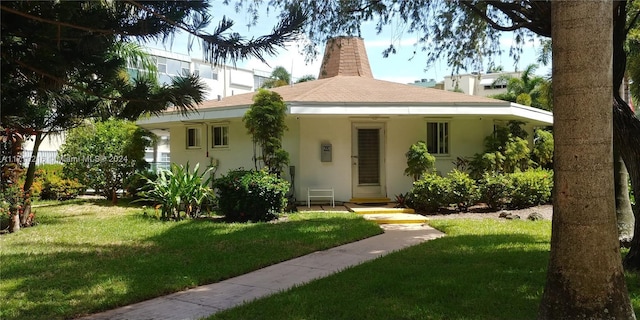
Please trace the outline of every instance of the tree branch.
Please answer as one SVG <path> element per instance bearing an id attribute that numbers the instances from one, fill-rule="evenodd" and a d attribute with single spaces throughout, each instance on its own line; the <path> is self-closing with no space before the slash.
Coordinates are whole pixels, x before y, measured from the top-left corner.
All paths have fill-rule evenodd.
<path id="1" fill-rule="evenodd" d="M 76 29 L 93 33 L 100 33 L 110 35 L 117 34 L 111 30 L 107 30 L 91 28 L 72 24 L 64 22 L 46 19 L 38 16 L 36 16 L 7 7 L 3 5 L 0 5 L 0 10 L 1 10 L 33 20 L 53 25 L 58 26 L 58 27 L 63 26 Z"/>

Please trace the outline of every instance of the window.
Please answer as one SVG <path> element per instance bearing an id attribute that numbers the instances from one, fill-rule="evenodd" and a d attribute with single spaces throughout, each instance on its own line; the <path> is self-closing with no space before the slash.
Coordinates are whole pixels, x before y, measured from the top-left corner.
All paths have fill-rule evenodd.
<path id="1" fill-rule="evenodd" d="M 170 162 L 170 153 L 163 152 L 161 153 L 160 154 L 160 160 L 158 161 L 163 162 Z"/>
<path id="2" fill-rule="evenodd" d="M 218 76 L 217 72 L 211 65 L 207 64 L 197 64 L 198 68 L 196 70 L 197 74 L 202 78 L 217 80 Z"/>
<path id="3" fill-rule="evenodd" d="M 440 155 L 449 155 L 449 122 L 427 122 L 427 146 L 429 154 Z"/>
<path id="4" fill-rule="evenodd" d="M 225 148 L 229 146 L 228 136 L 228 132 L 229 130 L 228 126 L 216 126 L 212 127 L 212 147 L 215 148 Z"/>
<path id="5" fill-rule="evenodd" d="M 155 61 L 157 62 L 157 68 L 159 73 L 167 73 L 167 59 L 163 57 L 155 57 Z"/>
<path id="6" fill-rule="evenodd" d="M 200 128 L 190 127 L 192 128 L 187 128 L 187 148 L 199 148 L 201 147 L 200 138 L 201 134 L 200 133 Z"/>

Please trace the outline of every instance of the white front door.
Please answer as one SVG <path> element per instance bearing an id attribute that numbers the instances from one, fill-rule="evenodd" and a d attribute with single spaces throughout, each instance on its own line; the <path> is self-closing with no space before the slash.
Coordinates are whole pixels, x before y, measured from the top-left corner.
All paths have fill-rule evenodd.
<path id="1" fill-rule="evenodd" d="M 384 123 L 352 123 L 352 130 L 352 198 L 382 198 L 386 197 L 386 192 L 384 174 L 385 164 L 384 158 L 385 140 Z"/>

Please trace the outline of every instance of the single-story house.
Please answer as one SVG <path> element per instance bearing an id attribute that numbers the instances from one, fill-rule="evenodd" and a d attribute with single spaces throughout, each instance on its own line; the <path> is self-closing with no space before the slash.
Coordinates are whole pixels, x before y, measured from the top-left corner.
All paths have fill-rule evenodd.
<path id="1" fill-rule="evenodd" d="M 272 89 L 282 96 L 287 105 L 287 130 L 282 145 L 290 154 L 290 170 L 283 176 L 291 181 L 293 175 L 297 201 L 306 201 L 308 188 L 333 188 L 336 201 L 349 201 L 355 199 L 386 199 L 408 191 L 412 185 L 412 178 L 405 175 L 406 161 L 405 154 L 411 145 L 420 140 L 426 141 L 430 151 L 437 159 L 437 171 L 444 175 L 456 166 L 452 163 L 459 157 L 468 157 L 483 151 L 483 139 L 494 131 L 494 125 L 513 120 L 523 121 L 531 138 L 534 127 L 550 126 L 553 120 L 550 112 L 517 104 L 489 98 L 377 80 L 373 78 L 362 38 L 340 37 L 331 40 L 327 45 L 319 79 Z M 171 160 L 177 164 L 200 163 L 201 167 L 218 163 L 217 177 L 239 167 L 253 168 L 253 144 L 242 121 L 243 116 L 253 102 L 253 92 L 215 100 L 207 101 L 198 106 L 198 112 L 185 115 L 170 110 L 160 116 L 141 120 L 137 123 L 144 128 L 169 131 L 171 138 Z"/>

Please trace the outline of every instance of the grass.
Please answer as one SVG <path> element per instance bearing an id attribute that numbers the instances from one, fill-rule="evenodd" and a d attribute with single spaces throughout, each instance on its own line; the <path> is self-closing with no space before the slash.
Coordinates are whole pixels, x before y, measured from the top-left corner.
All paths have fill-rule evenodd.
<path id="1" fill-rule="evenodd" d="M 55 203 L 36 209 L 40 225 L 0 237 L 1 254 L 0 259 L 0 319 L 65 319 L 109 309 L 203 284 L 215 282 L 315 251 L 358 240 L 381 232 L 378 226 L 353 214 L 306 213 L 289 215 L 289 221 L 282 223 L 226 224 L 202 220 L 189 220 L 178 222 L 165 222 L 143 217 L 141 209 L 127 205 L 112 207 L 102 200 L 67 205 Z"/>
<path id="2" fill-rule="evenodd" d="M 538 306 L 543 290 L 549 254 L 550 221 L 503 221 L 487 220 L 434 220 L 431 225 L 447 233 L 447 237 L 430 241 L 351 268 L 327 278 L 314 281 L 306 285 L 216 314 L 208 319 L 460 319 L 535 319 Z M 629 289 L 636 312 L 640 311 L 640 285 L 638 275 L 628 275 Z"/>

